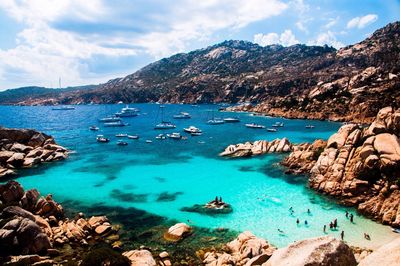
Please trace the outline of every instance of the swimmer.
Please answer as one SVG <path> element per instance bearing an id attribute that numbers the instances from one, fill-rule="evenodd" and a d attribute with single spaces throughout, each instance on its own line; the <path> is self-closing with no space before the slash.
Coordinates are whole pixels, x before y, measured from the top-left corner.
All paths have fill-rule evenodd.
<path id="1" fill-rule="evenodd" d="M 300 222 L 298 218 L 297 217 L 296 223 L 299 224 Z"/>

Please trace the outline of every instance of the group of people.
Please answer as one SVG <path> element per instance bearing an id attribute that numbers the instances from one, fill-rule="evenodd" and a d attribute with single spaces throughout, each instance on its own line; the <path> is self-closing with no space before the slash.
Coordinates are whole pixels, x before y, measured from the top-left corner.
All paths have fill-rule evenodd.
<path id="1" fill-rule="evenodd" d="M 345 214 L 346 218 L 350 218 L 350 222 L 353 223 L 354 217 L 354 215 L 353 214 L 348 212 L 347 210 Z"/>

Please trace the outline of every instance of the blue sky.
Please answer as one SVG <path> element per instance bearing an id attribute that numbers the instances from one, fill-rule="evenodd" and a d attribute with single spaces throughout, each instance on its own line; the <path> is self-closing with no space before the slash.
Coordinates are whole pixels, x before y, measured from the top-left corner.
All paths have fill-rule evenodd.
<path id="1" fill-rule="evenodd" d="M 339 48 L 363 40 L 377 29 L 400 19 L 400 0 L 203 0 L 109 0 L 0 0 L 0 90 L 30 85 L 56 87 L 61 76 L 63 86 L 71 86 L 103 83 L 112 78 L 125 76 L 154 61 L 181 52 L 186 52 L 218 43 L 228 39 L 237 39 L 251 41 L 263 45 L 278 43 L 287 46 L 299 43 L 311 45 L 322 45 L 326 44 Z"/>

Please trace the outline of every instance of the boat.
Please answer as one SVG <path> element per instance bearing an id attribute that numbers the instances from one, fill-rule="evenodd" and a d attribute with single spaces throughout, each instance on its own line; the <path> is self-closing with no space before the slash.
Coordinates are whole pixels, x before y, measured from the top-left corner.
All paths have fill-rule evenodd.
<path id="1" fill-rule="evenodd" d="M 284 127 L 284 123 L 282 122 L 276 122 L 276 123 L 271 126 L 273 127 Z"/>
<path id="2" fill-rule="evenodd" d="M 124 138 L 129 136 L 126 134 L 116 134 L 115 136 L 119 138 Z"/>
<path id="3" fill-rule="evenodd" d="M 166 136 L 164 134 L 160 134 L 155 137 L 157 139 L 166 139 Z"/>
<path id="4" fill-rule="evenodd" d="M 152 143 L 152 140 L 147 140 L 144 142 L 148 143 Z"/>
<path id="5" fill-rule="evenodd" d="M 129 125 L 125 123 L 124 123 L 121 121 L 117 122 L 114 122 L 104 123 L 104 126 L 107 127 L 121 127 Z"/>
<path id="6" fill-rule="evenodd" d="M 138 116 L 138 114 L 139 110 L 136 108 L 132 108 L 127 105 L 123 108 L 122 108 L 120 112 L 115 113 L 115 116 L 120 117 L 133 117 Z"/>
<path id="7" fill-rule="evenodd" d="M 100 129 L 98 127 L 93 125 L 94 126 L 90 126 L 89 129 L 89 130 L 93 131 L 97 131 Z"/>
<path id="8" fill-rule="evenodd" d="M 235 117 L 227 117 L 229 118 L 225 118 L 223 119 L 225 123 L 235 123 L 240 122 L 239 118 Z"/>
<path id="9" fill-rule="evenodd" d="M 204 133 L 200 132 L 193 132 L 189 134 L 191 134 L 191 136 L 200 136 Z"/>
<path id="10" fill-rule="evenodd" d="M 198 128 L 194 126 L 189 126 L 188 128 L 184 128 L 184 131 L 188 133 L 202 133 L 202 131 Z"/>
<path id="11" fill-rule="evenodd" d="M 260 129 L 264 129 L 265 127 L 265 126 L 258 124 L 252 123 L 248 123 L 250 124 L 245 124 L 245 126 L 249 128 Z"/>
<path id="12" fill-rule="evenodd" d="M 275 128 L 267 128 L 267 131 L 270 132 L 277 132 L 277 129 Z"/>
<path id="13" fill-rule="evenodd" d="M 172 129 L 176 128 L 176 126 L 170 122 L 164 120 L 164 106 L 160 106 L 161 114 L 161 119 L 160 123 L 156 124 L 154 128 L 155 129 L 157 130 Z"/>
<path id="14" fill-rule="evenodd" d="M 62 106 L 58 107 L 53 107 L 52 110 L 75 110 L 75 107 L 71 106 Z"/>
<path id="15" fill-rule="evenodd" d="M 173 116 L 174 119 L 190 119 L 191 117 L 191 115 L 189 113 L 185 112 L 181 112 L 178 114 Z"/>
<path id="16" fill-rule="evenodd" d="M 121 118 L 114 116 L 111 116 L 107 117 L 99 119 L 99 122 L 117 122 L 121 121 Z"/>
<path id="17" fill-rule="evenodd" d="M 180 133 L 175 133 L 177 132 L 171 134 L 167 134 L 167 137 L 173 139 L 182 139 L 182 137 Z"/>
<path id="18" fill-rule="evenodd" d="M 139 139 L 139 135 L 127 135 L 128 139 Z"/>
<path id="19" fill-rule="evenodd" d="M 104 135 L 97 135 L 96 140 L 98 141 L 96 142 L 105 143 L 111 141 L 109 139 L 104 137 Z"/>
<path id="20" fill-rule="evenodd" d="M 117 145 L 122 146 L 127 146 L 128 144 L 129 143 L 120 140 L 118 142 L 117 140 Z"/>
<path id="21" fill-rule="evenodd" d="M 311 125 L 306 125 L 305 128 L 310 129 L 312 129 L 316 127 L 312 125 Z"/>
<path id="22" fill-rule="evenodd" d="M 214 111 L 212 111 L 212 113 L 211 120 L 210 118 L 207 122 L 207 124 L 214 125 L 224 124 L 225 123 L 223 119 L 219 118 L 215 118 L 214 115 Z"/>

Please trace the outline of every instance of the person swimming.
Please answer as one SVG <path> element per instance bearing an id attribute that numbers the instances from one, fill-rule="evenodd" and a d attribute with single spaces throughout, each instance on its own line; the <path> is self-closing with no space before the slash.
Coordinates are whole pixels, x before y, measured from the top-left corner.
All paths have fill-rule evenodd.
<path id="1" fill-rule="evenodd" d="M 311 214 L 311 213 L 310 209 L 307 209 L 307 213 L 310 214 Z"/>
<path id="2" fill-rule="evenodd" d="M 306 219 L 304 223 L 306 224 L 304 225 L 308 225 L 308 223 Z"/>
<path id="3" fill-rule="evenodd" d="M 300 222 L 298 218 L 297 217 L 296 224 L 299 224 Z"/>
<path id="4" fill-rule="evenodd" d="M 279 231 L 277 232 L 284 233 L 284 231 L 278 228 L 277 230 Z"/>

